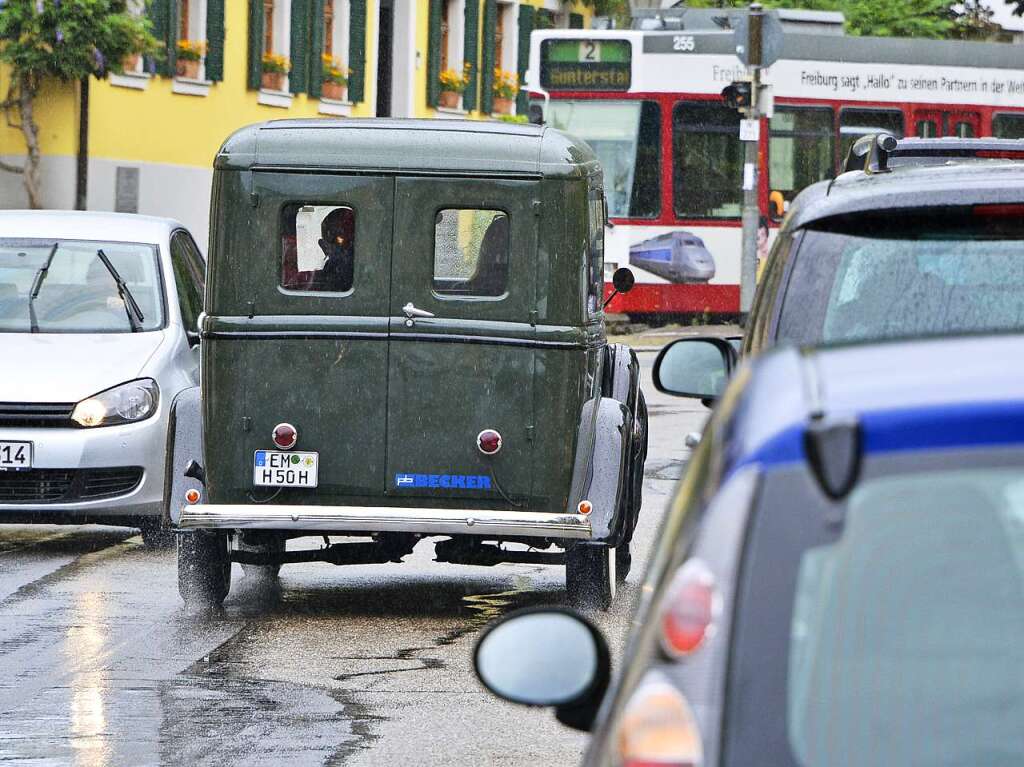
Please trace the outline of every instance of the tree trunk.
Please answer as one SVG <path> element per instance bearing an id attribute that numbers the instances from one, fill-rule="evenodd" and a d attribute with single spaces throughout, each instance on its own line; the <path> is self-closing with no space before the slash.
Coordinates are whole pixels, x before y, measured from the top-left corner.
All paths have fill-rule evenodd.
<path id="1" fill-rule="evenodd" d="M 29 207 L 33 209 L 42 208 L 42 193 L 40 175 L 40 163 L 41 155 L 38 136 L 39 130 L 34 118 L 34 99 L 37 94 L 38 88 L 30 76 L 23 74 L 19 78 L 19 86 L 18 101 L 20 116 L 20 126 L 25 139 L 27 151 L 26 162 L 23 171 L 23 179 L 29 203 Z"/>

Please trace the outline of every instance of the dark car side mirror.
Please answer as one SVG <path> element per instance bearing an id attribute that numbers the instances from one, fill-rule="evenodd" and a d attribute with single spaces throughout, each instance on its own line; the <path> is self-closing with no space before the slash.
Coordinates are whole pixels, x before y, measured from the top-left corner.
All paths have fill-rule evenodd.
<path id="1" fill-rule="evenodd" d="M 525 608 L 511 613 L 490 625 L 479 639 L 474 652 L 474 666 L 481 683 L 494 695 L 508 701 L 530 706 L 554 707 L 557 720 L 572 728 L 587 731 L 591 728 L 609 683 L 611 672 L 610 656 L 607 644 L 600 632 L 578 613 L 562 608 Z"/>
<path id="2" fill-rule="evenodd" d="M 619 267 L 613 274 L 612 279 L 613 291 L 604 302 L 602 308 L 605 308 L 616 295 L 629 292 L 633 287 L 635 283 L 635 277 L 632 271 L 627 267 Z"/>
<path id="3" fill-rule="evenodd" d="M 677 340 L 665 346 L 656 359 L 653 371 L 654 384 L 659 391 L 676 396 L 699 399 L 711 403 L 721 395 L 738 360 L 738 355 L 733 345 L 727 339 L 711 337 L 696 337 Z"/>

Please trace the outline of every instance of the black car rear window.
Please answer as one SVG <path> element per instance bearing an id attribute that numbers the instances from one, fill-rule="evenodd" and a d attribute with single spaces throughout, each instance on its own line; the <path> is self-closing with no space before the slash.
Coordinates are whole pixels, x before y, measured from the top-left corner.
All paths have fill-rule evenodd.
<path id="1" fill-rule="evenodd" d="M 727 710 L 724 765 L 764 764 L 776 767 L 839 767 L 901 765 L 1008 767 L 1024 763 L 1024 520 L 1024 470 L 1014 467 L 926 471 L 863 480 L 839 514 L 818 504 L 801 502 L 793 487 L 767 484 L 748 539 L 735 611 Z"/>
<path id="2" fill-rule="evenodd" d="M 1024 205 L 931 211 L 923 215 L 861 215 L 844 217 L 807 230 L 796 255 L 778 324 L 778 339 L 803 344 L 858 341 L 972 332 L 1024 329 Z"/>

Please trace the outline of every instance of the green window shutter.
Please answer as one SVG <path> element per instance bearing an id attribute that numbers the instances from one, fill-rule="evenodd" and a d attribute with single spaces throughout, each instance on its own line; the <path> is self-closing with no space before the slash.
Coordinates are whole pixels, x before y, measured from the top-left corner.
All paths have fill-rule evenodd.
<path id="1" fill-rule="evenodd" d="M 322 92 L 323 72 L 322 58 L 323 52 L 323 44 L 325 32 L 324 25 L 324 0 L 311 0 L 310 9 L 308 60 L 308 95 L 313 98 L 319 98 Z"/>
<path id="2" fill-rule="evenodd" d="M 349 60 L 347 65 L 351 72 L 348 83 L 348 100 L 354 103 L 365 102 L 367 15 L 367 0 L 350 0 L 349 35 Z"/>
<path id="3" fill-rule="evenodd" d="M 310 72 L 308 52 L 309 46 L 310 22 L 310 0 L 291 0 L 290 31 L 290 51 L 289 55 L 291 67 L 289 75 L 289 91 L 294 94 L 306 92 Z"/>
<path id="4" fill-rule="evenodd" d="M 440 87 L 439 78 L 440 73 L 442 8 L 441 3 L 446 0 L 429 0 L 428 31 L 428 55 L 426 99 L 429 106 L 438 106 Z"/>
<path id="5" fill-rule="evenodd" d="M 206 79 L 216 82 L 223 81 L 225 13 L 224 0 L 207 0 L 207 9 L 206 30 L 207 48 L 205 60 L 205 71 Z"/>
<path id="6" fill-rule="evenodd" d="M 496 65 L 496 45 L 495 37 L 496 33 L 497 5 L 496 0 L 484 0 L 483 28 L 482 35 L 483 40 L 481 62 L 481 88 L 480 111 L 487 115 L 492 112 L 493 98 L 494 69 Z"/>
<path id="7" fill-rule="evenodd" d="M 247 84 L 250 89 L 259 89 L 261 85 L 263 42 L 263 0 L 249 0 L 248 51 L 248 61 Z"/>
<path id="8" fill-rule="evenodd" d="M 464 18 L 464 54 L 463 61 L 470 65 L 469 72 L 469 82 L 463 94 L 463 108 L 468 111 L 476 109 L 477 105 L 479 74 L 478 46 L 479 38 L 479 0 L 466 0 Z"/>
<path id="9" fill-rule="evenodd" d="M 584 29 L 584 18 L 582 14 L 576 13 L 569 13 L 569 29 Z"/>
<path id="10" fill-rule="evenodd" d="M 525 76 L 529 64 L 530 36 L 534 26 L 535 10 L 532 6 L 521 5 L 519 9 L 518 28 L 517 70 L 520 89 L 517 98 L 516 108 L 517 114 L 525 115 L 528 108 L 528 95 L 525 89 Z"/>
<path id="11" fill-rule="evenodd" d="M 175 72 L 178 22 L 178 5 L 177 0 L 154 0 L 149 10 L 149 15 L 153 25 L 153 34 L 163 45 L 162 55 L 153 60 L 155 72 L 164 76 L 173 76 Z"/>

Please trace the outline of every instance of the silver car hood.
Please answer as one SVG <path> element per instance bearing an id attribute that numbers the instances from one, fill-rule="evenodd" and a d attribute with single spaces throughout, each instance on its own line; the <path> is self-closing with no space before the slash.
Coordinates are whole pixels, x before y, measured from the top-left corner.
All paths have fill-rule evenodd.
<path id="1" fill-rule="evenodd" d="M 91 334 L 73 333 L 0 333 L 0 402 L 55 402 L 66 403 L 75 402 L 116 385 L 138 377 L 164 340 L 166 331 Z"/>

